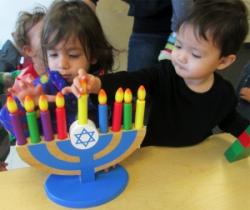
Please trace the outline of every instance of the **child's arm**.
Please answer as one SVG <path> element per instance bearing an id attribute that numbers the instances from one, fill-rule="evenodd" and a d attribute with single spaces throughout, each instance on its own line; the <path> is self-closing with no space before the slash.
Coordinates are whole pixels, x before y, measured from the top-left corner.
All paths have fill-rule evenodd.
<path id="1" fill-rule="evenodd" d="M 239 94 L 240 94 L 240 98 L 244 100 L 245 100 L 250 103 L 250 88 L 246 87 L 242 87 L 244 88 L 241 88 Z"/>

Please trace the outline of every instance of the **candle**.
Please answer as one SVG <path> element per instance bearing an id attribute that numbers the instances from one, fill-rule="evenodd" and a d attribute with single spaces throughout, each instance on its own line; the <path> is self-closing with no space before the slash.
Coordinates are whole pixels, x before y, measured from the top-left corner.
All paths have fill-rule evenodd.
<path id="1" fill-rule="evenodd" d="M 123 89 L 121 88 L 119 88 L 116 93 L 115 98 L 115 100 L 113 110 L 112 127 L 112 131 L 120 131 L 121 127 L 122 113 L 123 103 L 122 105 L 123 97 Z"/>
<path id="2" fill-rule="evenodd" d="M 45 95 L 41 95 L 39 98 L 40 117 L 41 118 L 43 134 L 44 138 L 45 141 L 49 141 L 53 140 L 53 132 L 50 113 L 48 110 L 48 104 L 47 97 Z"/>
<path id="3" fill-rule="evenodd" d="M 35 107 L 33 99 L 29 96 L 26 96 L 24 100 L 24 105 L 26 112 L 26 118 L 28 123 L 28 127 L 31 143 L 36 143 L 40 142 L 40 135 L 37 120 L 37 116 L 35 110 L 34 112 L 34 107 Z"/>
<path id="4" fill-rule="evenodd" d="M 107 97 L 106 93 L 102 88 L 99 92 L 98 97 L 99 104 L 98 106 L 99 122 L 99 128 L 101 133 L 106 133 L 108 130 L 108 120 L 107 103 L 106 105 L 107 101 Z"/>
<path id="5" fill-rule="evenodd" d="M 56 96 L 56 109 L 57 131 L 57 135 L 58 139 L 64 139 L 68 137 L 67 132 L 66 117 L 65 106 L 64 108 L 65 102 L 64 97 L 62 93 L 60 92 L 58 92 Z"/>
<path id="6" fill-rule="evenodd" d="M 7 108 L 10 114 L 9 113 L 11 124 L 13 128 L 16 139 L 18 145 L 23 145 L 27 143 L 23 130 L 20 117 L 18 113 L 18 110 L 17 105 L 13 97 L 9 96 L 8 95 L 7 102 Z"/>
<path id="7" fill-rule="evenodd" d="M 144 121 L 145 104 L 145 102 L 146 92 L 144 86 L 141 85 L 138 90 L 137 93 L 136 109 L 135 118 L 135 129 L 139 129 L 143 127 Z"/>
<path id="8" fill-rule="evenodd" d="M 124 96 L 123 114 L 123 126 L 124 130 L 130 130 L 132 127 L 132 93 L 130 89 L 128 87 L 125 91 Z"/>
<path id="9" fill-rule="evenodd" d="M 87 124 L 88 120 L 88 96 L 86 88 L 86 79 L 81 79 L 80 81 L 82 89 L 82 92 L 79 98 L 78 99 L 78 123 L 81 125 Z"/>

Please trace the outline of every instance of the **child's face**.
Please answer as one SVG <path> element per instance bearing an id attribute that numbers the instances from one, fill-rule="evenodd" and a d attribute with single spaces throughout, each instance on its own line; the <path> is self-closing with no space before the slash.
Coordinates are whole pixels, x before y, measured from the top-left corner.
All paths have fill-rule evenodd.
<path id="1" fill-rule="evenodd" d="M 78 71 L 79 69 L 83 69 L 86 71 L 88 71 L 90 64 L 80 42 L 78 38 L 70 37 L 66 43 L 65 40 L 60 41 L 53 49 L 47 50 L 48 64 L 49 68 L 52 70 L 58 71 L 62 76 L 68 83 L 72 83 L 74 78 L 78 75 Z"/>
<path id="2" fill-rule="evenodd" d="M 199 37 L 197 38 L 194 33 L 194 29 L 193 29 L 192 25 L 183 25 L 178 32 L 175 47 L 172 53 L 172 62 L 175 68 L 177 74 L 185 80 L 194 81 L 201 80 L 205 80 L 210 78 L 212 74 L 217 68 L 220 69 L 223 62 L 223 57 L 220 56 L 220 49 L 214 45 L 210 36 L 208 36 L 208 40 Z"/>
<path id="3" fill-rule="evenodd" d="M 40 41 L 41 33 L 43 25 L 43 21 L 42 20 L 40 21 L 30 29 L 27 35 L 28 35 L 30 43 L 30 54 L 27 55 L 31 57 L 31 58 L 39 56 L 41 56 L 41 46 Z"/>
<path id="4" fill-rule="evenodd" d="M 43 25 L 43 20 L 41 20 L 30 29 L 27 35 L 29 39 L 29 45 L 24 45 L 22 50 L 22 54 L 23 52 L 24 56 L 27 56 L 31 58 L 34 66 L 38 74 L 39 74 L 43 73 L 45 68 L 44 65 L 42 53 L 41 44 L 40 45 L 41 37 L 41 33 Z"/>

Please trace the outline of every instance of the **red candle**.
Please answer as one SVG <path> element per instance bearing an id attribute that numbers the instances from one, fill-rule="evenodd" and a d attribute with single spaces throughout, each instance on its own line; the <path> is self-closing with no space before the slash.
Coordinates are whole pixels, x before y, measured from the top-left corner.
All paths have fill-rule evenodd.
<path id="1" fill-rule="evenodd" d="M 65 106 L 64 108 L 65 102 L 64 97 L 62 93 L 60 92 L 58 92 L 56 96 L 56 111 L 57 129 L 57 135 L 58 139 L 66 139 L 68 137 L 67 132 L 66 117 Z"/>
<path id="2" fill-rule="evenodd" d="M 112 131 L 117 132 L 115 131 L 120 131 L 121 127 L 122 116 L 123 106 L 123 102 L 122 104 L 123 98 L 123 89 L 121 88 L 119 88 L 116 93 L 115 98 L 115 100 L 113 110 L 112 127 Z"/>

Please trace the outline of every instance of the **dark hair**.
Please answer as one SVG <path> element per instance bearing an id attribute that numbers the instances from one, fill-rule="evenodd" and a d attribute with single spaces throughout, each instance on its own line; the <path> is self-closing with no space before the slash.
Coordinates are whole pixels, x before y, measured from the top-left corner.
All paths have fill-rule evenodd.
<path id="1" fill-rule="evenodd" d="M 12 34 L 14 41 L 18 49 L 21 50 L 24 45 L 29 45 L 30 43 L 29 36 L 28 38 L 28 33 L 33 27 L 34 26 L 43 19 L 44 15 L 45 17 L 46 10 L 44 7 L 40 7 L 36 6 L 31 12 L 22 11 L 19 13 L 17 21 L 16 20 L 15 30 Z"/>
<path id="2" fill-rule="evenodd" d="M 211 35 L 213 43 L 221 50 L 221 56 L 226 56 L 230 54 L 236 54 L 240 48 L 248 32 L 247 9 L 244 3 L 240 0 L 196 0 L 193 7 L 190 12 L 188 16 L 179 24 L 178 31 L 183 25 L 187 25 L 191 24 L 194 28 L 197 38 L 201 37 L 206 40 L 208 40 L 208 35 Z"/>
<path id="3" fill-rule="evenodd" d="M 96 66 L 106 71 L 111 70 L 114 62 L 113 57 L 113 52 L 114 48 L 112 46 L 107 40 L 105 36 L 100 23 L 95 13 L 91 10 L 89 6 L 82 1 L 76 0 L 70 0 L 68 1 L 62 0 L 53 3 L 48 11 L 44 21 L 44 26 L 42 31 L 41 42 L 44 58 L 47 63 L 47 56 L 46 51 L 52 48 L 58 44 L 63 38 L 66 42 L 72 35 L 79 39 L 88 60 L 94 59 L 98 60 Z"/>

